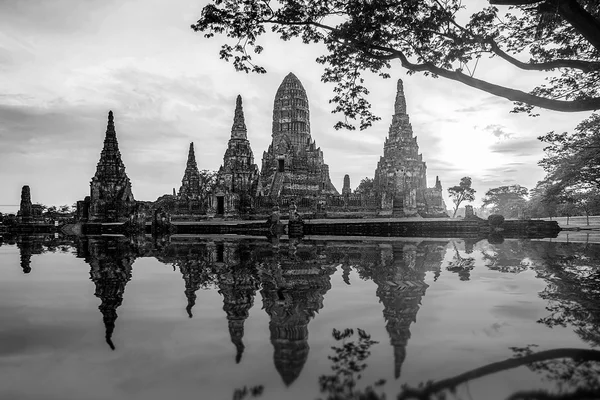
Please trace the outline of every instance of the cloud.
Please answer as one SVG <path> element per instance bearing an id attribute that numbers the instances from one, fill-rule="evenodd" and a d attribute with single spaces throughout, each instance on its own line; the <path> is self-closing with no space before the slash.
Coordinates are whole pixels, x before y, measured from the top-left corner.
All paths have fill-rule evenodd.
<path id="1" fill-rule="evenodd" d="M 43 0 L 31 0 L 27 1 L 13 0 L 3 0 L 0 4 L 0 23 L 4 26 L 12 26 L 37 33 L 52 34 L 70 34 L 75 31 L 92 30 L 97 25 L 101 24 L 103 19 L 99 16 L 109 17 L 111 8 L 115 1 L 95 0 L 89 0 L 84 3 L 67 0 L 54 0 L 50 2 Z"/>
<path id="2" fill-rule="evenodd" d="M 502 125 L 498 124 L 490 124 L 483 128 L 483 130 L 489 133 L 498 138 L 502 138 L 506 139 L 511 137 L 514 136 L 514 133 L 508 132 L 505 131 L 506 127 Z"/>
<path id="3" fill-rule="evenodd" d="M 501 104 L 505 104 L 506 100 L 495 96 L 490 96 L 485 98 L 478 104 L 460 108 L 453 111 L 459 113 L 477 113 L 491 109 L 496 107 Z"/>
<path id="4" fill-rule="evenodd" d="M 490 146 L 490 151 L 504 155 L 507 157 L 525 157 L 534 156 L 539 157 L 542 151 L 543 145 L 541 142 L 534 138 L 513 138 L 505 141 L 495 143 Z"/>

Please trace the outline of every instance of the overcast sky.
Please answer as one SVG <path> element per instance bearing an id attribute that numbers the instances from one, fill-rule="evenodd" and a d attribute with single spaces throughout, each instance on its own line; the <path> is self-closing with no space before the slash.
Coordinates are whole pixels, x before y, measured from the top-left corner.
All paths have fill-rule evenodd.
<path id="1" fill-rule="evenodd" d="M 190 141 L 195 143 L 199 169 L 218 170 L 230 135 L 237 93 L 243 97 L 248 136 L 258 165 L 271 140 L 272 107 L 276 90 L 287 73 L 294 72 L 302 82 L 309 96 L 312 134 L 330 167 L 332 182 L 341 191 L 344 173 L 350 175 L 353 190 L 364 176 L 372 178 L 390 125 L 397 79 L 403 79 L 412 126 L 428 169 L 428 183 L 431 187 L 439 174 L 449 208 L 446 188 L 457 184 L 462 176 L 472 176 L 478 204 L 488 188 L 517 183 L 532 188 L 544 175 L 537 162 L 543 155 L 541 143 L 535 138 L 551 130 L 570 131 L 590 113 L 562 113 L 543 111 L 538 119 L 509 113 L 513 103 L 446 80 L 407 75 L 396 63 L 389 80 L 367 75 L 374 111 L 383 119 L 367 131 L 334 131 L 333 126 L 340 116 L 330 113 L 331 86 L 319 82 L 323 67 L 313 62 L 323 49 L 296 41 L 284 43 L 269 35 L 261 41 L 266 50 L 256 60 L 269 71 L 264 75 L 238 73 L 217 55 L 223 38 L 206 39 L 188 27 L 197 20 L 206 1 L 182 0 L 52 0 L 4 0 L 0 2 L 0 205 L 19 205 L 21 186 L 31 186 L 32 201 L 50 205 L 71 204 L 89 194 L 89 183 L 95 171 L 104 138 L 108 110 L 113 110 L 121 154 L 137 200 L 152 200 L 180 186 Z M 540 77 L 489 60 L 478 64 L 477 76 L 526 90 Z M 16 211 L 15 207 L 0 206 L 0 211 Z M 475 5 L 487 3 L 482 0 L 469 0 Z"/>

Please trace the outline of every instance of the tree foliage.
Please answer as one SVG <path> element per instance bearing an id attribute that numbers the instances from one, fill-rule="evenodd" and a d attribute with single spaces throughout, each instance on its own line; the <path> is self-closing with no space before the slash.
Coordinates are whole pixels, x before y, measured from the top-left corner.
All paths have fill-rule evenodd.
<path id="1" fill-rule="evenodd" d="M 539 163 L 547 173 L 546 180 L 553 184 L 549 194 L 554 194 L 575 188 L 593 188 L 600 189 L 600 114 L 593 114 L 577 126 L 574 133 L 558 133 L 551 132 L 538 138 L 549 145 L 544 148 L 546 155 Z"/>
<path id="2" fill-rule="evenodd" d="M 475 200 L 475 190 L 471 187 L 472 181 L 470 177 L 462 177 L 459 185 L 448 188 L 449 195 L 455 205 L 453 216 L 454 218 L 461 203 L 465 201 L 467 202 L 471 202 Z"/>
<path id="3" fill-rule="evenodd" d="M 200 191 L 202 198 L 205 198 L 208 194 L 212 192 L 218 183 L 217 180 L 217 175 L 218 175 L 217 171 L 205 170 L 199 170 L 200 178 Z"/>
<path id="4" fill-rule="evenodd" d="M 359 194 L 370 195 L 373 193 L 374 189 L 374 179 L 373 179 L 366 177 L 361 180 L 361 181 L 355 191 L 355 193 Z"/>
<path id="5" fill-rule="evenodd" d="M 515 111 L 531 112 L 534 106 L 565 112 L 600 109 L 600 86 L 596 84 L 600 78 L 600 5 L 593 0 L 489 0 L 491 4 L 509 5 L 501 10 L 491 5 L 469 15 L 461 0 L 406 0 L 402 1 L 324 0 L 216 0 L 202 9 L 201 16 L 191 28 L 209 38 L 217 34 L 227 36 L 231 42 L 221 45 L 220 58 L 232 62 L 237 71 L 265 73 L 267 69 L 255 63 L 253 56 L 264 51 L 260 41 L 268 28 L 285 41 L 298 37 L 306 44 L 322 44 L 326 50 L 316 61 L 325 66 L 321 81 L 334 83 L 333 112 L 343 113 L 346 118 L 335 126 L 355 129 L 352 120 L 358 119 L 360 128 L 366 128 L 379 118 L 371 113 L 363 74 L 365 70 L 387 79 L 393 62 L 397 62 L 411 74 L 421 72 L 427 76 L 447 78 L 515 102 Z M 547 83 L 533 88 L 528 92 L 492 83 L 475 76 L 479 60 L 485 56 L 495 58 L 495 62 L 528 71 L 543 71 L 547 77 Z"/>
<path id="6" fill-rule="evenodd" d="M 551 183 L 543 179 L 536 184 L 535 188 L 531 189 L 529 195 L 530 197 L 526 208 L 528 216 L 534 218 L 553 217 L 558 215 L 562 199 L 556 194 L 549 194 L 549 191 L 552 187 Z"/>
<path id="7" fill-rule="evenodd" d="M 483 200 L 483 206 L 491 206 L 493 213 L 501 214 L 507 218 L 513 218 L 519 216 L 519 210 L 524 210 L 526 203 L 526 197 L 528 193 L 528 189 L 517 184 L 518 185 L 503 186 L 491 189 L 487 191 Z"/>

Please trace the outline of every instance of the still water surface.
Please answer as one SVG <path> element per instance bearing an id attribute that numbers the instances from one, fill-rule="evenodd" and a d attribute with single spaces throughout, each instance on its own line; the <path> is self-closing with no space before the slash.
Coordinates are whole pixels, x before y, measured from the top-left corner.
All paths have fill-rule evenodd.
<path id="1" fill-rule="evenodd" d="M 229 237 L 173 237 L 158 241 L 148 238 L 90 237 L 73 240 L 40 236 L 4 237 L 0 250 L 0 399 L 9 399 L 279 399 L 344 399 L 371 390 L 390 399 L 417 393 L 427 399 L 446 394 L 447 398 L 472 399 L 544 398 L 546 392 L 558 398 L 600 398 L 600 251 L 600 245 L 507 239 L 499 244 L 463 239 L 407 238 L 351 240 L 287 240 Z"/>

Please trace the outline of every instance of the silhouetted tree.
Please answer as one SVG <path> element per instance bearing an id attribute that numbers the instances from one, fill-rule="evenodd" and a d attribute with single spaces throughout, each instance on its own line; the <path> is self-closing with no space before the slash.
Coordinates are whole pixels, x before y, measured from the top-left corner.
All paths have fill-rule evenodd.
<path id="1" fill-rule="evenodd" d="M 326 67 L 321 81 L 334 83 L 334 112 L 343 112 L 346 118 L 335 126 L 355 129 L 348 119 L 359 119 L 361 130 L 380 118 L 371 113 L 367 97 L 369 91 L 364 82 L 363 71 L 369 71 L 383 78 L 390 78 L 388 71 L 395 60 L 411 74 L 422 71 L 426 76 L 443 77 L 518 103 L 515 111 L 531 111 L 534 106 L 566 112 L 600 109 L 600 89 L 597 84 L 600 74 L 600 5 L 595 0 L 490 0 L 491 4 L 510 5 L 509 12 L 503 16 L 495 6 L 486 7 L 468 16 L 461 0 L 351 1 L 312 0 L 279 1 L 275 2 L 258 0 L 217 0 L 203 8 L 199 20 L 190 27 L 209 38 L 221 33 L 232 39 L 221 46 L 220 58 L 232 61 L 237 71 L 265 73 L 265 68 L 254 63 L 253 53 L 260 54 L 264 49 L 258 43 L 268 27 L 284 41 L 297 37 L 307 44 L 318 43 L 327 51 L 315 60 Z M 475 76 L 479 60 L 486 55 L 493 58 L 499 66 L 503 64 L 526 71 L 547 73 L 547 83 L 533 88 L 529 93 L 483 80 Z"/>
<path id="2" fill-rule="evenodd" d="M 454 219 L 458 209 L 460 205 L 463 201 L 470 202 L 475 201 L 475 190 L 471 186 L 472 182 L 470 177 L 462 177 L 459 185 L 448 188 L 449 195 L 455 205 L 453 216 Z"/>

